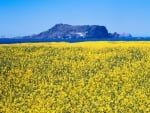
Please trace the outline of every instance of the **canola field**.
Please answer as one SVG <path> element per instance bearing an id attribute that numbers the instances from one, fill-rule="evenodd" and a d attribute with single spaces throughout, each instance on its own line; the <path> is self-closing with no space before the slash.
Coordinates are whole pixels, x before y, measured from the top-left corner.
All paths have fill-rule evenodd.
<path id="1" fill-rule="evenodd" d="M 0 45 L 0 113 L 150 113 L 150 42 L 92 42 L 70 43 L 36 43 L 20 44 Z"/>

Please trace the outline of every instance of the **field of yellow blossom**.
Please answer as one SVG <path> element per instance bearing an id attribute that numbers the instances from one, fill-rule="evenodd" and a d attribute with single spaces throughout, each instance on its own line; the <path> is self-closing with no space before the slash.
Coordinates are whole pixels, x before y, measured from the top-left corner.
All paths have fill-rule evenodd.
<path id="1" fill-rule="evenodd" d="M 0 45 L 0 113 L 150 113 L 150 42 L 92 42 L 70 43 L 61 42 L 61 43 L 33 43 L 20 44 Z"/>

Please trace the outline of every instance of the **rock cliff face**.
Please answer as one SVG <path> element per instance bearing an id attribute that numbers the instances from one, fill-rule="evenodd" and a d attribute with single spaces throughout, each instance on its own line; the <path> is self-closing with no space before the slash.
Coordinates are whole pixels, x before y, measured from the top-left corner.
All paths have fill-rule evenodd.
<path id="1" fill-rule="evenodd" d="M 59 39 L 69 39 L 74 38 L 72 39 L 77 38 L 75 39 L 79 38 L 83 38 L 86 39 L 86 38 L 90 39 L 94 38 L 103 39 L 108 37 L 109 35 L 107 30 L 105 26 L 93 25 L 89 26 L 91 25 L 82 25 L 82 26 L 80 25 L 74 26 L 66 24 L 57 24 L 50 29 L 48 31 L 42 32 L 39 34 L 32 36 L 30 37 L 35 38 L 44 38 Z"/>
<path id="2" fill-rule="evenodd" d="M 138 40 L 150 40 L 150 38 L 138 37 L 133 37 L 129 34 L 128 33 L 124 33 L 120 34 L 116 32 L 112 33 L 108 33 L 108 31 L 105 26 L 95 25 L 76 25 L 76 26 L 65 24 L 57 24 L 48 30 L 35 35 L 25 36 L 21 37 L 5 38 L 0 38 L 0 44 L 3 43 L 3 44 L 10 43 L 16 43 L 33 42 L 59 42 L 63 41 L 68 42 L 73 42 L 90 41 L 121 41 Z"/>

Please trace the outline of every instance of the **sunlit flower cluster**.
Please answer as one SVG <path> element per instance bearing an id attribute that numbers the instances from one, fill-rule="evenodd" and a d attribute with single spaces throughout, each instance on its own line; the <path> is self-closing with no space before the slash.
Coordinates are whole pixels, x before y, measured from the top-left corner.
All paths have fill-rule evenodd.
<path id="1" fill-rule="evenodd" d="M 150 43 L 146 42 L 125 42 L 127 43 L 120 42 L 116 43 L 106 42 L 94 42 L 92 43 L 84 42 L 82 43 L 71 44 L 65 43 L 50 43 L 28 44 L 0 45 L 0 113 L 150 113 Z"/>

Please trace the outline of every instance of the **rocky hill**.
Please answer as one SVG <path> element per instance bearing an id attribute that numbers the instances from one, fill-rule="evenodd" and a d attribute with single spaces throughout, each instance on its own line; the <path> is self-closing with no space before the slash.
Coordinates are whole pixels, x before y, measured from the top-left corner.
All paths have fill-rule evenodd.
<path id="1" fill-rule="evenodd" d="M 100 39 L 104 39 L 109 37 L 109 35 L 108 31 L 105 26 L 93 25 L 89 26 L 91 25 L 78 25 L 74 26 L 66 24 L 57 24 L 50 29 L 46 31 L 42 32 L 39 34 L 31 36 L 27 36 L 25 37 L 32 38 L 44 38 L 55 39 L 59 40 L 58 39 L 62 40 L 67 39 L 92 39 L 96 38 Z"/>
<path id="2" fill-rule="evenodd" d="M 57 24 L 53 26 L 53 27 L 46 31 L 42 32 L 38 34 L 27 36 L 20 37 L 8 38 L 0 38 L 0 43 L 15 43 L 32 42 L 61 42 L 59 41 L 72 42 L 89 41 L 137 41 L 135 40 L 142 41 L 146 41 L 150 40 L 150 37 L 132 37 L 131 34 L 127 33 L 124 33 L 120 34 L 116 32 L 110 34 L 105 26 L 95 25 L 75 25 L 61 24 Z"/>

